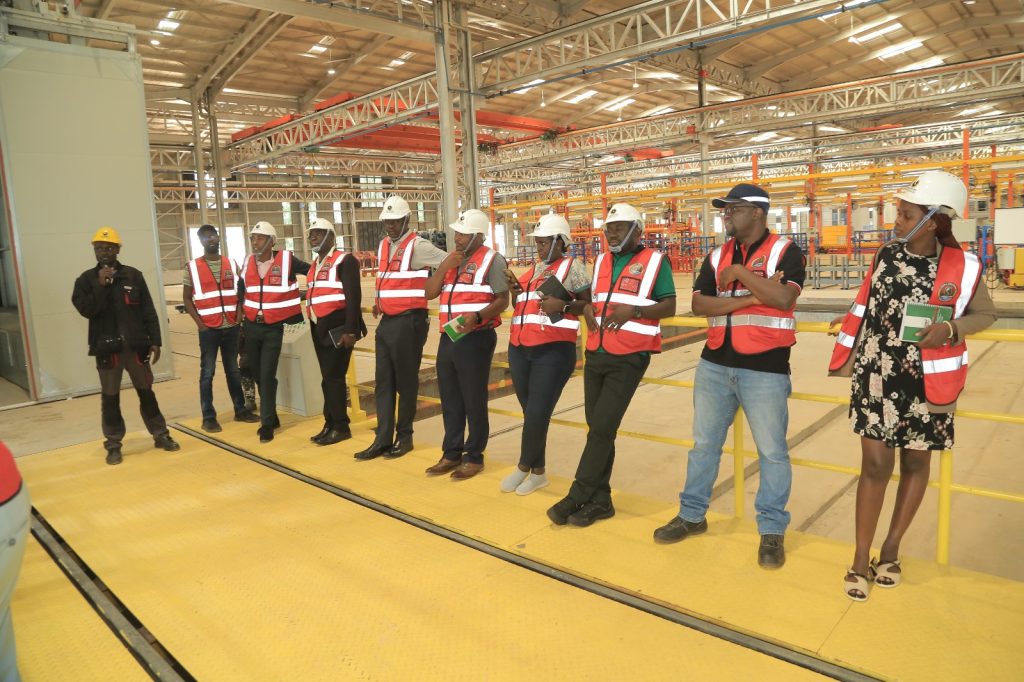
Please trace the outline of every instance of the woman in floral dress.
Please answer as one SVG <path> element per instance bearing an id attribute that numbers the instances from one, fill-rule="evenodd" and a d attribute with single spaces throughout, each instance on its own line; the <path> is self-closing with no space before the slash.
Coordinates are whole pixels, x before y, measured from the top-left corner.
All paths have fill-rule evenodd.
<path id="1" fill-rule="evenodd" d="M 894 231 L 896 238 L 878 250 L 870 274 L 848 316 L 833 321 L 843 323 L 830 368 L 833 374 L 852 376 L 850 418 L 854 432 L 861 436 L 862 468 L 857 491 L 856 514 L 856 549 L 853 562 L 844 580 L 844 594 L 857 601 L 866 600 L 871 586 L 894 587 L 902 580 L 898 547 L 922 500 L 929 480 L 931 451 L 954 447 L 954 412 L 960 372 L 931 372 L 928 397 L 922 352 L 957 348 L 954 366 L 966 352 L 962 339 L 991 325 L 996 318 L 976 256 L 951 252 L 940 276 L 940 257 L 944 249 L 961 249 L 952 234 L 951 219 L 966 204 L 967 194 L 962 181 L 945 172 L 934 171 L 923 174 L 912 187 L 897 194 L 899 202 Z M 953 320 L 924 326 L 916 343 L 899 340 L 904 307 L 907 302 L 950 306 Z M 900 475 L 894 512 L 877 560 L 870 553 L 888 482 L 895 467 L 895 449 L 900 448 Z M 951 391 L 952 403 L 936 405 L 935 395 Z"/>

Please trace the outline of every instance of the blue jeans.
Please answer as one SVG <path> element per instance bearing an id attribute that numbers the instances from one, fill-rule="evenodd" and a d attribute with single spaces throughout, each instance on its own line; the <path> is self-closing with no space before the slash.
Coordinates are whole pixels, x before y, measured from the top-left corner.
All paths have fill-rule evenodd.
<path id="1" fill-rule="evenodd" d="M 217 414 L 213 404 L 213 381 L 218 353 L 221 357 L 229 393 L 231 397 L 236 415 L 245 411 L 245 400 L 241 385 L 241 379 L 238 362 L 240 326 L 236 326 L 219 329 L 206 329 L 199 332 L 200 354 L 200 375 L 199 379 L 201 410 L 204 420 L 216 419 Z"/>
<path id="2" fill-rule="evenodd" d="M 790 494 L 792 475 L 786 439 L 788 424 L 788 398 L 791 392 L 791 381 L 788 375 L 725 367 L 702 359 L 697 368 L 694 385 L 694 448 L 689 452 L 684 490 L 680 494 L 680 518 L 693 523 L 701 521 L 707 512 L 713 487 L 718 475 L 723 445 L 738 408 L 743 408 L 757 447 L 760 469 L 760 483 L 755 502 L 759 534 L 784 534 L 791 517 L 785 509 Z"/>

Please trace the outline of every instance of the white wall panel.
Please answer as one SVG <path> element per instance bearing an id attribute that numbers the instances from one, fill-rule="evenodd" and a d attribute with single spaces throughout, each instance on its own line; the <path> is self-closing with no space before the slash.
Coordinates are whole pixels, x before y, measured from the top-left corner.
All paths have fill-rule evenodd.
<path id="1" fill-rule="evenodd" d="M 75 277 L 95 263 L 89 239 L 98 227 L 109 224 L 119 231 L 124 241 L 120 261 L 143 271 L 161 318 L 164 354 L 155 368 L 158 379 L 173 376 L 157 241 L 141 67 L 137 55 L 14 37 L 0 47 L 0 146 L 23 298 L 29 321 L 28 336 L 36 398 L 45 399 L 96 391 L 99 387 L 94 362 L 87 355 L 87 321 L 74 310 L 70 300 Z"/>

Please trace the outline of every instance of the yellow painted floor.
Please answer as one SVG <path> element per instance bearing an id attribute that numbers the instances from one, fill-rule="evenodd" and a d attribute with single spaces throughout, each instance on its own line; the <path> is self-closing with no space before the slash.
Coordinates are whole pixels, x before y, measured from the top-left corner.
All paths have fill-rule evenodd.
<path id="1" fill-rule="evenodd" d="M 126 440 L 124 465 L 106 467 L 99 441 L 19 458 L 35 506 L 88 565 L 192 675 L 201 680 L 500 680 L 504 679 L 799 680 L 817 677 L 813 673 L 566 585 L 382 515 L 182 434 L 179 454 L 149 450 L 149 437 L 136 434 Z M 449 480 L 424 482 L 414 475 L 433 453 L 419 452 L 397 462 L 354 465 L 350 451 L 368 441 L 365 430 L 349 448 L 318 449 L 307 442 L 309 427 L 287 427 L 271 450 L 297 464 L 322 466 L 331 476 L 355 487 L 368 480 L 397 485 L 386 495 L 452 526 L 477 516 L 474 535 L 526 539 L 550 534 L 577 545 L 596 566 L 615 563 L 607 547 L 586 549 L 585 535 L 555 534 L 536 521 L 543 498 L 497 502 L 495 474 L 456 488 Z M 35 585 L 43 571 L 33 560 L 26 563 L 18 608 L 28 612 L 49 596 Z M 225 435 L 247 445 L 251 428 L 226 421 Z M 594 539 L 621 526 L 618 519 L 589 534 Z M 683 574 L 659 570 L 662 580 L 681 581 Z M 83 679 L 78 676 L 39 674 L 35 679 Z M 24 632 L 18 638 L 45 639 L 46 633 Z M 130 679 L 111 670 L 106 679 Z"/>
<path id="2" fill-rule="evenodd" d="M 114 680 L 124 682 L 150 680 L 148 675 L 34 538 L 29 537 L 19 581 L 12 602 L 12 614 L 16 638 L 18 666 L 24 682 L 51 681 L 97 682 Z"/>
<path id="3" fill-rule="evenodd" d="M 650 535 L 678 511 L 662 502 L 615 493 L 616 517 L 586 529 L 552 526 L 543 512 L 567 492 L 569 481 L 555 479 L 549 487 L 526 497 L 499 493 L 498 483 L 507 470 L 489 470 L 466 482 L 427 478 L 422 471 L 440 456 L 438 448 L 420 448 L 396 461 L 356 462 L 351 455 L 371 443 L 372 431 L 356 427 L 354 439 L 325 449 L 310 445 L 307 437 L 318 430 L 321 420 L 282 415 L 285 427 L 271 444 L 260 445 L 252 426 L 222 420 L 220 439 L 361 495 L 512 552 L 768 640 L 778 642 L 868 674 L 893 679 L 1018 680 L 1024 667 L 1024 648 L 1016 641 L 1024 626 L 1024 583 L 913 559 L 905 560 L 905 583 L 895 590 L 875 590 L 866 604 L 853 603 L 842 593 L 842 579 L 853 551 L 851 545 L 794 531 L 787 534 L 787 565 L 779 572 L 766 572 L 756 565 L 757 532 L 754 524 L 712 514 L 709 533 L 669 546 L 654 545 Z M 182 423 L 198 430 L 200 419 Z"/>

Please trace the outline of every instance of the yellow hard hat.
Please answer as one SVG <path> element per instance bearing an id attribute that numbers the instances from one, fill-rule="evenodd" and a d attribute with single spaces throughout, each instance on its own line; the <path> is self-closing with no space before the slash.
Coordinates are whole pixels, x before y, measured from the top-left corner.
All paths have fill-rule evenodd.
<path id="1" fill-rule="evenodd" d="M 103 242 L 112 243 L 120 246 L 122 243 L 118 233 L 114 228 L 107 226 L 100 228 L 93 236 L 90 243 Z"/>

